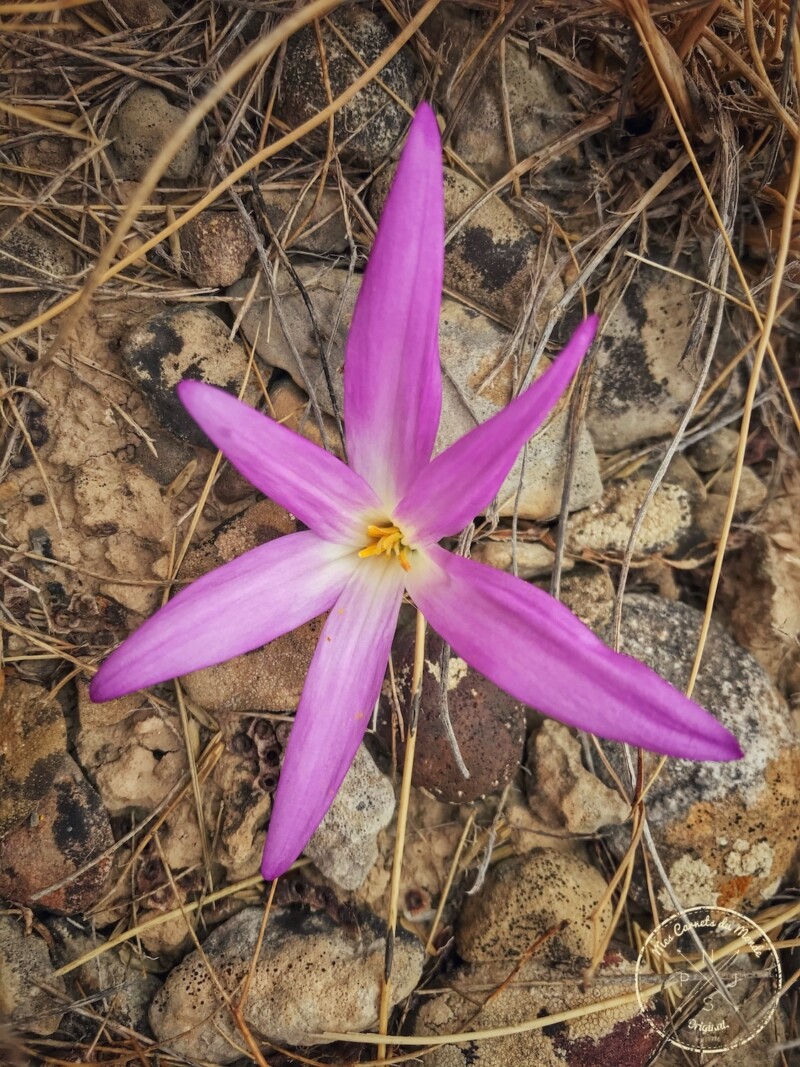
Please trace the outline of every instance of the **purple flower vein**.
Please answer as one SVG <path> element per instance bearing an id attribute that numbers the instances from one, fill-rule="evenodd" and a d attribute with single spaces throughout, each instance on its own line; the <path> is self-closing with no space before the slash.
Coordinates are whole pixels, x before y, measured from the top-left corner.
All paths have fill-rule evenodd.
<path id="1" fill-rule="evenodd" d="M 565 391 L 596 334 L 596 316 L 583 321 L 551 368 L 506 408 L 431 460 L 441 412 L 441 380 L 437 334 L 442 290 L 444 218 L 440 139 L 433 111 L 423 103 L 416 113 L 381 220 L 353 317 L 345 355 L 345 415 L 350 466 L 220 390 L 192 380 L 180 383 L 179 396 L 193 418 L 236 468 L 263 493 L 292 512 L 308 529 L 262 545 L 184 588 L 107 658 L 91 683 L 91 698 L 101 702 L 226 660 L 266 644 L 324 612 L 329 612 L 305 684 L 284 760 L 268 832 L 262 870 L 266 878 L 278 877 L 298 857 L 330 806 L 360 744 L 379 693 L 404 591 L 458 655 L 517 699 L 572 726 L 673 756 L 702 760 L 728 760 L 742 756 L 734 737 L 714 718 L 637 661 L 611 651 L 565 607 L 529 583 L 443 550 L 436 542 L 457 533 L 494 499 L 521 449 Z"/>

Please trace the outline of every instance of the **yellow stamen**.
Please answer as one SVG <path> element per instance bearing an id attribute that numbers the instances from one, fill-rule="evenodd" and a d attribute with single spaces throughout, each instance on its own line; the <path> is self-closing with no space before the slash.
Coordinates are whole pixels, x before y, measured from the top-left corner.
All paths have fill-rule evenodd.
<path id="1" fill-rule="evenodd" d="M 408 546 L 404 544 L 402 531 L 394 525 L 381 526 L 370 524 L 367 528 L 367 535 L 373 541 L 358 552 L 359 557 L 364 558 L 381 555 L 394 556 L 405 571 L 410 570 L 410 562 L 408 556 Z"/>

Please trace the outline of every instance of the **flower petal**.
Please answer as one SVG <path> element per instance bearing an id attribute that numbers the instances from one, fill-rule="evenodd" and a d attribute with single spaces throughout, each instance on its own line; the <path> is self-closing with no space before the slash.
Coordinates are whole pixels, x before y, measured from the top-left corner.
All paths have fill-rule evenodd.
<path id="1" fill-rule="evenodd" d="M 212 571 L 182 590 L 117 648 L 103 663 L 90 684 L 91 699 L 99 703 L 228 659 L 259 647 L 331 608 L 359 561 L 356 553 L 323 540 L 309 530 L 275 539 Z"/>
<path id="2" fill-rule="evenodd" d="M 331 804 L 363 738 L 384 676 L 403 589 L 403 572 L 394 560 L 369 559 L 361 562 L 326 620 L 305 685 L 285 754 L 266 840 L 262 869 L 265 879 L 274 879 L 286 871 L 302 851 Z"/>
<path id="3" fill-rule="evenodd" d="M 561 354 L 549 369 L 504 409 L 457 441 L 433 460 L 421 473 L 393 513 L 394 521 L 404 530 L 407 540 L 416 545 L 433 543 L 462 529 L 493 500 L 512 467 L 521 448 L 533 434 L 566 389 L 592 342 L 599 320 L 593 315 L 586 319 L 575 331 Z"/>
<path id="4" fill-rule="evenodd" d="M 457 654 L 517 699 L 565 723 L 616 741 L 622 741 L 674 757 L 721 761 L 741 758 L 742 753 L 733 735 L 713 717 L 641 663 L 609 649 L 563 605 L 535 587 L 512 576 L 432 546 L 416 554 L 405 583 L 416 604 Z"/>
<path id="5" fill-rule="evenodd" d="M 363 513 L 380 511 L 380 504 L 369 486 L 352 470 L 330 453 L 250 407 L 224 391 L 197 381 L 183 380 L 177 387 L 179 397 L 195 421 L 242 475 L 264 494 L 284 507 L 320 536 L 353 544 L 363 543 L 364 527 Z"/>
<path id="6" fill-rule="evenodd" d="M 444 248 L 443 182 L 439 130 L 432 109 L 422 103 L 415 114 L 381 218 L 356 306 L 346 346 L 345 367 L 345 412 L 348 458 L 352 467 L 375 489 L 390 512 L 429 459 L 435 441 L 441 409 L 441 375 L 438 350 L 438 324 L 442 291 Z"/>

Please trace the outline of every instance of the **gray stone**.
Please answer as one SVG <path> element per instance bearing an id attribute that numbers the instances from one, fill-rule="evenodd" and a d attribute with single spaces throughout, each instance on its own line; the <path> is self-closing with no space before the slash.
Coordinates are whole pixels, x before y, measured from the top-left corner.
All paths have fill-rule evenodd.
<path id="1" fill-rule="evenodd" d="M 439 340 L 443 379 L 443 410 L 435 452 L 442 450 L 504 407 L 512 397 L 513 366 L 505 351 L 511 335 L 483 315 L 445 297 L 440 320 Z M 260 288 L 241 324 L 244 334 L 267 364 L 285 370 L 300 388 L 312 388 L 322 411 L 331 415 L 333 410 L 306 307 L 293 284 L 282 275 L 277 286 L 289 334 L 300 357 L 300 366 L 275 320 L 268 295 Z M 542 520 L 554 517 L 560 511 L 569 417 L 563 404 L 527 446 L 527 460 L 519 506 L 519 517 Z M 342 270 L 301 267 L 297 270 L 313 304 L 326 344 L 329 337 L 329 323 L 335 323 L 340 302 L 342 306 L 341 322 L 328 358 L 339 412 L 343 406 L 343 349 L 361 279 Z M 588 431 L 583 426 L 578 434 L 576 462 L 570 501 L 571 509 L 580 509 L 598 499 L 602 490 L 597 463 Z M 520 457 L 499 490 L 499 514 L 513 515 L 522 464 Z M 244 279 L 228 291 L 233 300 L 245 298 L 252 280 Z"/>
<path id="2" fill-rule="evenodd" d="M 536 232 L 513 212 L 497 195 L 472 211 L 446 246 L 445 255 L 444 284 L 477 306 L 499 317 L 509 324 L 515 323 L 531 293 L 532 279 L 538 278 L 537 297 L 546 311 L 563 294 L 563 285 L 549 256 L 539 265 L 539 238 Z M 448 228 L 453 227 L 483 194 L 484 190 L 476 183 L 456 171 L 444 168 L 445 223 Z M 385 202 L 395 171 L 395 167 L 386 167 L 371 185 L 369 203 L 371 211 L 377 218 Z"/>
<path id="3" fill-rule="evenodd" d="M 522 858 L 502 862 L 492 869 L 482 890 L 468 898 L 460 914 L 456 932 L 458 954 L 471 963 L 518 959 L 540 937 L 549 931 L 556 931 L 543 942 L 539 957 L 554 962 L 591 959 L 597 946 L 597 940 L 610 925 L 612 911 L 609 899 L 600 907 L 608 886 L 601 874 L 576 855 L 538 847 Z"/>
<path id="4" fill-rule="evenodd" d="M 408 124 L 408 112 L 374 79 L 338 111 L 334 118 L 334 137 L 340 157 L 349 162 L 367 167 L 383 159 L 391 150 Z M 322 110 L 329 102 L 316 35 L 310 25 L 290 37 L 287 43 L 277 113 L 290 128 L 296 128 Z M 366 65 L 371 64 L 392 43 L 393 35 L 375 13 L 363 7 L 346 7 L 332 13 L 328 18 Z M 336 97 L 363 73 L 364 67 L 324 21 L 320 24 L 331 94 Z M 413 106 L 416 96 L 416 72 L 410 51 L 402 50 L 381 71 L 380 79 L 398 98 Z M 328 126 L 324 124 L 305 137 L 304 144 L 324 154 L 327 146 Z"/>
<path id="5" fill-rule="evenodd" d="M 331 806 L 306 847 L 305 853 L 325 876 L 345 890 L 356 890 L 361 886 L 378 857 L 377 834 L 391 822 L 395 807 L 394 790 L 388 778 L 380 772 L 367 749 L 362 744 Z"/>
<path id="6" fill-rule="evenodd" d="M 800 833 L 800 737 L 784 701 L 760 665 L 717 624 L 712 623 L 693 697 L 735 734 L 745 754 L 742 760 L 723 763 L 669 759 L 648 792 L 648 820 L 668 876 L 683 906 L 704 905 L 757 908 L 773 895 L 791 863 Z M 683 604 L 636 593 L 625 598 L 621 650 L 646 663 L 679 689 L 686 688 L 702 619 L 701 613 Z M 621 747 L 604 741 L 603 746 L 623 783 L 630 782 Z M 620 856 L 627 850 L 630 834 L 623 832 L 608 839 Z M 634 876 L 632 887 L 634 896 L 646 902 L 645 881 Z M 660 757 L 645 755 L 644 778 L 648 779 Z M 663 888 L 658 897 L 665 909 L 672 905 Z"/>
<path id="7" fill-rule="evenodd" d="M 131 331 L 124 340 L 122 347 L 122 360 L 128 374 L 149 402 L 163 427 L 182 439 L 201 446 L 213 447 L 178 399 L 175 387 L 184 379 L 199 380 L 222 388 L 237 396 L 248 365 L 248 357 L 240 343 L 230 340 L 228 330 L 220 318 L 204 307 L 188 305 L 164 310 Z M 245 400 L 255 404 L 257 393 L 252 384 L 245 394 Z"/>
<path id="8" fill-rule="evenodd" d="M 300 190 L 278 188 L 267 186 L 262 187 L 262 195 L 269 220 L 284 248 L 323 255 L 348 249 L 348 237 L 343 210 L 342 196 L 336 189 L 324 188 L 321 194 L 315 184 Z"/>
<path id="9" fill-rule="evenodd" d="M 66 994 L 65 980 L 55 974 L 46 943 L 35 933 L 25 934 L 22 922 L 10 914 L 0 915 L 0 1021 L 10 1021 L 20 1028 L 43 1036 L 52 1034 L 58 1029 L 65 1006 L 56 994 Z M 42 985 L 50 987 L 56 996 L 41 989 Z"/>
<path id="10" fill-rule="evenodd" d="M 385 928 L 373 915 L 362 913 L 353 927 L 340 927 L 325 912 L 310 912 L 304 908 L 272 909 L 243 1010 L 245 1021 L 256 1035 L 280 1045 L 308 1045 L 321 1043 L 313 1035 L 323 1031 L 350 1032 L 368 1029 L 377 1023 L 385 947 Z M 240 1059 L 241 1036 L 235 1029 L 209 971 L 229 994 L 237 993 L 250 969 L 263 918 L 262 908 L 247 908 L 215 930 L 203 943 L 204 958 L 193 952 L 174 969 L 151 1004 L 150 1022 L 156 1037 L 173 1051 L 190 1058 L 224 1065 Z M 417 939 L 399 929 L 394 951 L 392 993 L 393 1004 L 408 996 L 421 978 L 425 950 Z"/>
<path id="11" fill-rule="evenodd" d="M 700 364 L 682 358 L 690 335 L 694 286 L 691 281 L 643 266 L 635 276 L 607 321 L 595 345 L 596 361 L 587 414 L 587 422 L 598 451 L 611 453 L 674 431 L 687 406 L 699 376 Z"/>
<path id="12" fill-rule="evenodd" d="M 40 232 L 26 223 L 16 223 L 16 214 L 11 211 L 1 211 L 0 217 L 0 241 L 0 288 L 9 288 L 12 292 L 0 293 L 0 316 L 13 320 L 24 319 L 34 312 L 50 287 L 60 285 L 74 272 L 74 253 L 69 244 L 51 235 Z M 18 286 L 20 290 L 29 289 L 33 291 L 13 291 Z"/>

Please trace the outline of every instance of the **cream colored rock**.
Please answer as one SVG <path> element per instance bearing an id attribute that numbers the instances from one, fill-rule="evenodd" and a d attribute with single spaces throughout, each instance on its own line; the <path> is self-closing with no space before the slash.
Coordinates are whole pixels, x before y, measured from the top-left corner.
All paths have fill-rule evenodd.
<path id="1" fill-rule="evenodd" d="M 471 558 L 500 570 L 512 572 L 516 561 L 516 572 L 520 578 L 527 579 L 548 575 L 552 570 L 555 557 L 553 552 L 540 542 L 529 542 L 518 540 L 514 548 L 510 539 L 496 540 L 490 538 L 474 546 L 471 552 Z M 562 569 L 568 571 L 574 566 L 573 560 L 565 559 Z"/>
<path id="2" fill-rule="evenodd" d="M 186 116 L 186 112 L 170 103 L 160 90 L 147 86 L 136 90 L 121 107 L 117 116 L 117 134 L 113 144 L 119 160 L 118 171 L 121 177 L 136 180 L 143 178 L 152 165 L 160 150 L 181 125 Z M 163 181 L 182 181 L 188 178 L 198 158 L 198 139 L 195 131 L 179 147 L 166 170 Z"/>
<path id="3" fill-rule="evenodd" d="M 635 477 L 607 484 L 601 500 L 571 517 L 567 533 L 567 550 L 577 556 L 589 553 L 621 555 L 625 552 L 635 520 L 651 484 L 650 477 Z M 673 551 L 691 533 L 693 526 L 693 502 L 689 493 L 681 486 L 666 481 L 659 487 L 644 516 L 634 547 L 634 556 Z"/>
<path id="4" fill-rule="evenodd" d="M 741 512 L 750 512 L 755 511 L 763 505 L 767 497 L 767 488 L 764 484 L 750 467 L 746 466 L 742 470 L 736 500 L 736 511 Z M 733 485 L 733 470 L 723 472 L 714 482 L 710 493 L 727 498 L 731 493 Z"/>
<path id="5" fill-rule="evenodd" d="M 273 908 L 244 1006 L 244 1019 L 255 1034 L 280 1045 L 308 1045 L 320 1043 L 312 1035 L 324 1031 L 362 1031 L 376 1025 L 384 961 L 385 932 L 374 916 L 362 915 L 355 929 L 344 930 L 324 913 Z M 262 908 L 247 908 L 215 930 L 203 943 L 205 959 L 194 951 L 174 969 L 150 1006 L 150 1023 L 158 1039 L 184 1057 L 225 1065 L 240 1059 L 240 1039 L 209 971 L 208 963 L 226 992 L 234 994 L 249 972 L 263 921 Z M 394 951 L 391 999 L 395 1004 L 417 987 L 425 955 L 420 942 L 399 929 Z"/>
<path id="6" fill-rule="evenodd" d="M 394 790 L 388 778 L 380 772 L 363 743 L 357 751 L 353 762 L 331 806 L 306 847 L 305 853 L 325 876 L 345 890 L 356 890 L 362 885 L 370 869 L 378 859 L 377 834 L 391 821 L 395 808 Z"/>
<path id="7" fill-rule="evenodd" d="M 115 725 L 148 706 L 146 697 L 139 693 L 132 694 L 101 703 L 94 703 L 89 696 L 89 686 L 84 680 L 77 679 L 78 713 L 81 730 L 86 731 Z"/>
<path id="8" fill-rule="evenodd" d="M 435 452 L 440 451 L 505 406 L 513 395 L 513 363 L 507 350 L 510 334 L 486 317 L 451 300 L 444 299 L 439 334 L 443 382 L 443 410 Z M 278 289 L 288 331 L 299 354 L 301 367 L 276 323 L 269 296 L 260 290 L 242 322 L 242 331 L 268 365 L 285 370 L 300 388 L 312 389 L 322 411 L 330 415 L 333 409 L 318 354 L 319 350 L 304 303 L 285 276 L 279 279 Z M 519 504 L 520 517 L 541 520 L 552 518 L 560 511 L 566 454 L 568 414 L 562 405 L 527 446 L 527 461 Z M 361 280 L 342 270 L 300 267 L 298 271 L 315 309 L 326 342 L 326 324 L 336 322 L 340 304 L 342 308 L 340 327 L 328 356 L 338 409 L 342 412 L 343 347 Z M 602 490 L 596 458 L 589 433 L 583 427 L 579 432 L 570 503 L 571 510 L 585 507 L 599 498 Z M 500 489 L 499 500 L 500 515 L 513 515 L 522 466 L 520 457 Z M 229 290 L 229 297 L 243 299 L 252 283 L 245 278 Z"/>
<path id="9" fill-rule="evenodd" d="M 581 744 L 569 729 L 556 721 L 547 719 L 536 732 L 529 746 L 528 767 L 531 773 L 529 784 L 529 805 L 536 816 L 553 829 L 577 835 L 595 834 L 601 827 L 625 823 L 630 813 L 629 806 L 623 799 L 583 765 Z"/>
<path id="10" fill-rule="evenodd" d="M 601 906 L 607 887 L 601 874 L 577 856 L 547 848 L 538 848 L 521 858 L 502 862 L 492 869 L 483 888 L 476 894 L 468 898 L 460 914 L 456 932 L 456 941 L 459 953 L 468 962 L 483 962 L 518 959 L 539 937 L 555 928 L 558 932 L 544 941 L 540 957 L 552 961 L 591 959 L 598 944 L 611 921 L 612 909 L 608 900 Z"/>

